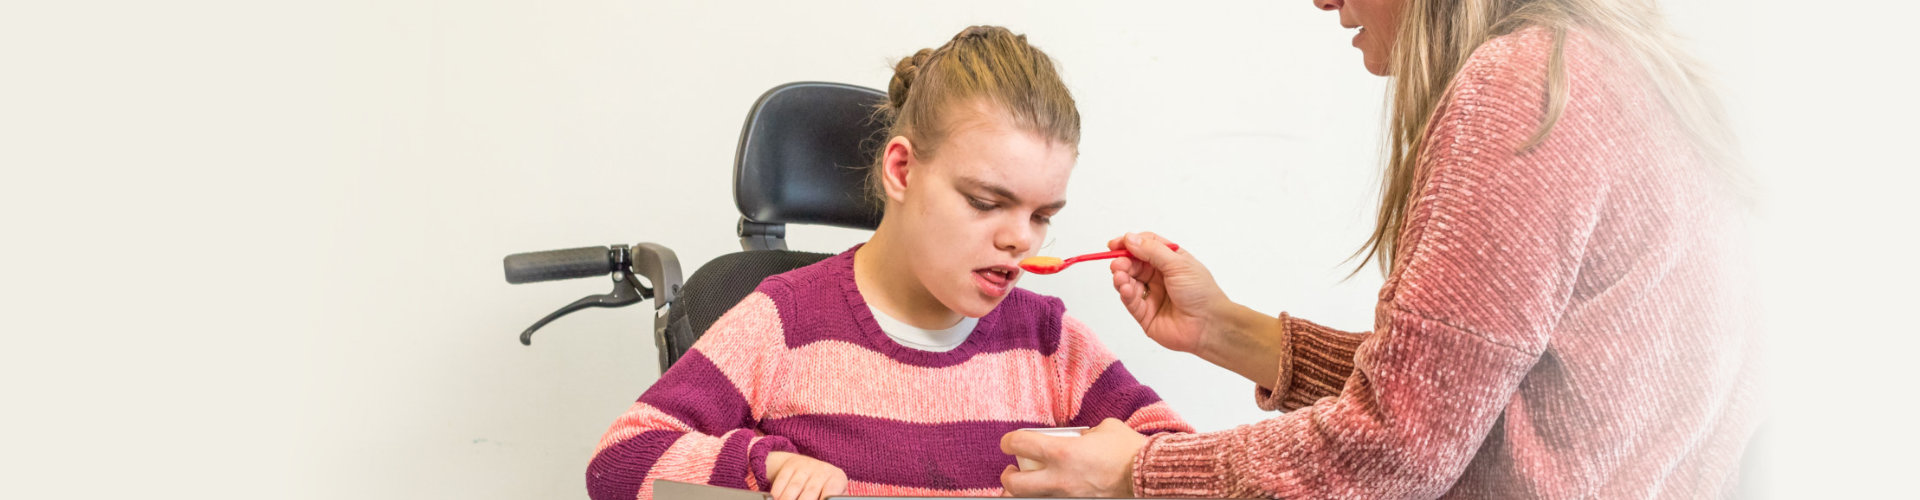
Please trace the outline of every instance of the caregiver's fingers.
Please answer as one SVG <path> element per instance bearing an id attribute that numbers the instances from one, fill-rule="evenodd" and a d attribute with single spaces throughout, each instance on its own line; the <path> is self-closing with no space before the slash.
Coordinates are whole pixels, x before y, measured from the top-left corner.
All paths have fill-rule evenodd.
<path id="1" fill-rule="evenodd" d="M 1044 461 L 1051 457 L 1051 451 L 1055 446 L 1052 440 L 1060 438 L 1030 431 L 1012 431 L 1003 435 L 1000 446 L 1002 452 L 1011 455 Z"/>
<path id="2" fill-rule="evenodd" d="M 1123 306 L 1136 321 L 1144 324 L 1148 320 L 1149 316 L 1154 309 L 1143 290 L 1143 283 L 1138 282 L 1122 274 L 1116 273 L 1114 277 L 1116 291 L 1122 302 Z"/>
<path id="3" fill-rule="evenodd" d="M 1147 282 L 1156 278 L 1161 274 L 1158 270 L 1144 262 L 1129 258 L 1115 258 L 1110 265 L 1110 271 L 1118 275 L 1124 275 L 1134 281 Z"/>
<path id="4" fill-rule="evenodd" d="M 1053 487 L 1054 480 L 1051 471 L 1044 469 L 1036 471 L 1022 471 L 1013 466 L 1006 466 L 1001 475 L 1001 483 L 1003 488 L 1009 496 L 1045 496 L 1057 489 Z"/>
<path id="5" fill-rule="evenodd" d="M 1158 273 L 1145 273 L 1145 276 L 1124 271 L 1113 271 L 1112 273 L 1115 287 L 1130 284 L 1144 286 L 1148 286 Z"/>
<path id="6" fill-rule="evenodd" d="M 1110 269 L 1117 271 L 1123 271 L 1134 275 L 1138 278 L 1144 279 L 1141 274 L 1152 270 L 1153 266 L 1146 261 L 1136 256 L 1127 256 L 1113 259 L 1110 264 Z M 1125 249 L 1125 240 L 1138 237 L 1133 233 L 1128 233 L 1109 242 L 1109 248 L 1113 250 Z"/>
<path id="7" fill-rule="evenodd" d="M 1138 284 L 1130 283 L 1117 287 L 1117 291 L 1122 301 L 1124 307 L 1137 316 L 1144 311 L 1140 308 L 1145 303 L 1145 298 L 1141 291 L 1141 287 Z"/>
<path id="8" fill-rule="evenodd" d="M 1178 252 L 1167 247 L 1169 241 L 1153 232 L 1131 233 L 1122 239 L 1126 249 L 1137 259 L 1142 260 L 1150 264 L 1155 268 L 1162 267 L 1179 258 Z"/>
<path id="9" fill-rule="evenodd" d="M 1117 272 L 1113 274 L 1113 286 L 1124 302 L 1131 302 L 1135 300 L 1142 299 L 1146 296 L 1145 292 L 1150 285 L 1146 282 L 1140 281 L 1126 274 Z"/>
<path id="10" fill-rule="evenodd" d="M 1138 280 L 1148 280 L 1159 273 L 1158 269 L 1144 261 L 1128 257 L 1123 257 L 1112 259 L 1109 270 L 1126 273 Z"/>

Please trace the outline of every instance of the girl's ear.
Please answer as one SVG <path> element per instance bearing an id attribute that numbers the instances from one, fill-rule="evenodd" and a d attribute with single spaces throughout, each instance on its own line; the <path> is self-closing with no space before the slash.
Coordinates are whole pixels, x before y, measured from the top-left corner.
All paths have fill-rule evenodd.
<path id="1" fill-rule="evenodd" d="M 905 202 L 910 173 L 919 166 L 913 146 L 909 140 L 903 136 L 895 136 L 886 144 L 882 164 L 882 184 L 886 197 L 893 203 Z"/>

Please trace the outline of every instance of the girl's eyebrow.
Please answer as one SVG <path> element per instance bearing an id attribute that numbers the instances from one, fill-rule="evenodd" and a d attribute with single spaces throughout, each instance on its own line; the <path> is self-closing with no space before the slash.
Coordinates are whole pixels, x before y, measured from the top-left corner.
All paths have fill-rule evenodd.
<path id="1" fill-rule="evenodd" d="M 962 190 L 978 190 L 985 191 L 992 195 L 1005 199 L 1010 203 L 1017 205 L 1021 203 L 1020 199 L 1009 188 L 970 177 L 959 177 L 956 182 Z M 1064 199 L 1055 201 L 1039 208 L 1043 210 L 1060 210 L 1068 203 Z"/>

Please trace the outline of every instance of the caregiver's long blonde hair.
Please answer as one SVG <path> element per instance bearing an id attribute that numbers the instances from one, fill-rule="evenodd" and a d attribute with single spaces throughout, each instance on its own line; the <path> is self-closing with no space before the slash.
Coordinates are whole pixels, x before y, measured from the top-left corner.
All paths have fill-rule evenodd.
<path id="1" fill-rule="evenodd" d="M 1563 51 L 1567 30 L 1576 29 L 1617 50 L 1622 61 L 1636 64 L 1648 77 L 1653 94 L 1672 111 L 1712 168 L 1721 172 L 1737 193 L 1743 190 L 1735 145 L 1721 107 L 1698 62 L 1680 49 L 1677 38 L 1652 0 L 1405 0 L 1407 4 L 1390 58 L 1388 71 L 1393 81 L 1388 101 L 1389 119 L 1386 149 L 1389 153 L 1376 227 L 1361 251 L 1361 264 L 1378 257 L 1382 271 L 1392 273 L 1395 241 L 1413 203 L 1409 196 L 1418 191 L 1415 168 L 1431 116 L 1455 74 L 1476 48 L 1489 39 L 1535 25 L 1551 31 L 1554 43 L 1548 71 L 1543 124 L 1523 147 L 1523 151 L 1541 142 L 1559 119 L 1569 95 Z"/>

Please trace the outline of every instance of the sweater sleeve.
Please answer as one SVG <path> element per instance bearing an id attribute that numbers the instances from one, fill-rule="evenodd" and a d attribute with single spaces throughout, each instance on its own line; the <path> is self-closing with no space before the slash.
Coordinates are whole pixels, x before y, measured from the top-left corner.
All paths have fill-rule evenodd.
<path id="1" fill-rule="evenodd" d="M 1289 354 L 1283 361 L 1274 389 L 1256 385 L 1256 402 L 1262 410 L 1291 410 L 1307 406 L 1320 399 L 1338 395 L 1345 381 L 1353 373 L 1353 357 L 1365 334 L 1340 331 L 1282 313 L 1280 317 L 1289 348 Z"/>
<path id="2" fill-rule="evenodd" d="M 1551 154 L 1519 153 L 1517 148 L 1540 124 L 1545 54 L 1541 32 L 1523 32 L 1483 44 L 1459 75 L 1431 130 L 1420 168 L 1430 175 L 1410 213 L 1397 258 L 1403 260 L 1382 291 L 1374 329 L 1353 351 L 1351 371 L 1338 395 L 1265 421 L 1217 433 L 1154 436 L 1135 458 L 1135 494 L 1150 496 L 1349 498 L 1435 498 L 1457 481 L 1514 397 L 1520 382 L 1545 352 L 1549 335 L 1562 315 L 1607 188 L 1604 176 L 1585 171 L 1587 162 Z M 1556 135 L 1578 126 L 1576 121 L 1562 119 Z M 1551 135 L 1544 151 L 1553 151 Z"/>
<path id="3" fill-rule="evenodd" d="M 1063 314 L 1060 346 L 1054 357 L 1053 367 L 1056 372 L 1054 390 L 1066 397 L 1056 397 L 1056 418 L 1064 426 L 1094 426 L 1108 418 L 1120 419 L 1140 433 L 1192 432 L 1193 428 L 1182 419 L 1150 388 L 1138 382 L 1113 355 L 1099 341 L 1085 324 L 1074 318 Z"/>
<path id="4" fill-rule="evenodd" d="M 770 359 L 782 350 L 780 325 L 774 303 L 764 294 L 754 293 L 726 313 L 610 427 L 600 442 L 586 473 L 589 495 L 596 500 L 651 499 L 652 480 L 663 479 L 765 491 L 769 486 L 764 462 L 769 452 L 796 450 L 785 438 L 759 435 L 755 428 L 776 374 Z"/>

